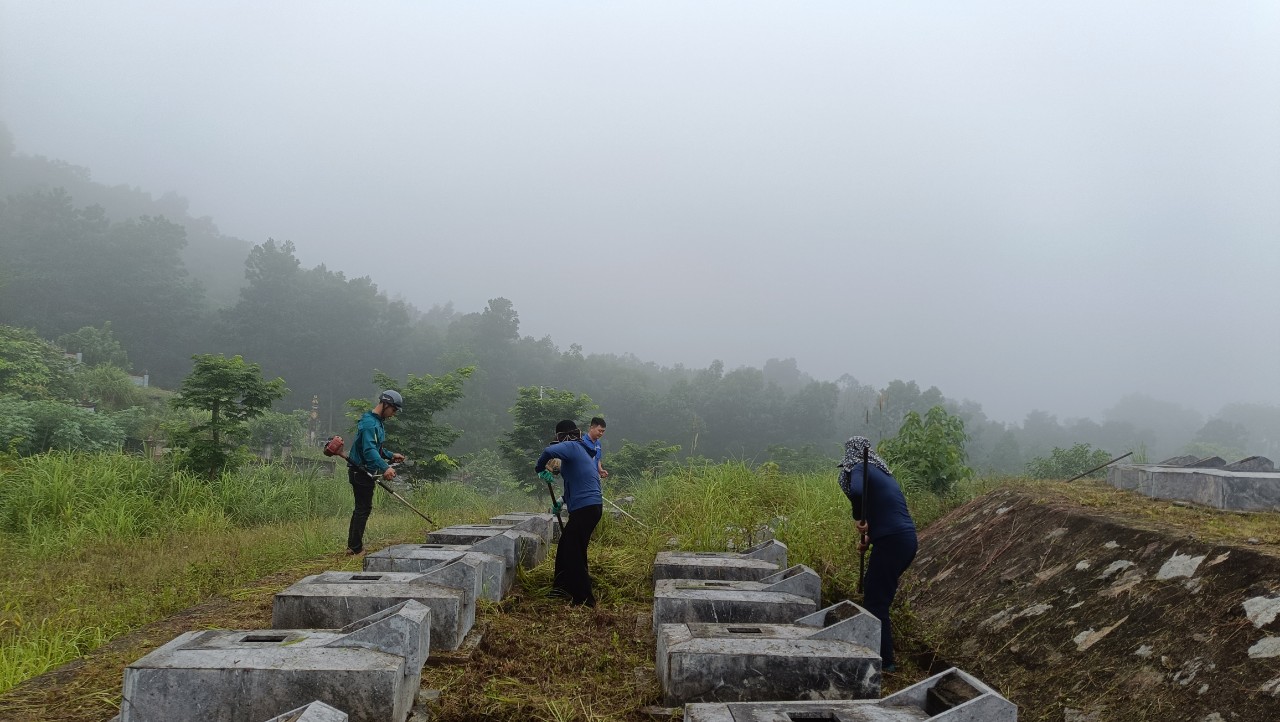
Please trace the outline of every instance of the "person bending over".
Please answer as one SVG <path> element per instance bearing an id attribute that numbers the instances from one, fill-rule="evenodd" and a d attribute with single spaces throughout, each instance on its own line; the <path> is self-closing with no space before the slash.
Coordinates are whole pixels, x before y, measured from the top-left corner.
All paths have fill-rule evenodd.
<path id="1" fill-rule="evenodd" d="M 871 449 L 869 439 L 855 435 L 845 443 L 846 454 L 840 464 L 839 485 L 852 504 L 852 514 L 860 534 L 859 551 L 865 550 L 869 544 L 873 549 L 863 583 L 864 595 L 863 606 L 881 621 L 881 646 L 882 670 L 890 673 L 896 669 L 889 611 L 897 592 L 900 578 L 916 556 L 918 543 L 915 524 L 909 513 L 903 492 L 884 460 Z M 862 462 L 864 449 L 868 452 L 867 503 L 863 496 L 863 473 Z"/>
<path id="2" fill-rule="evenodd" d="M 545 448 L 536 463 L 535 472 L 545 481 L 554 483 L 554 477 L 546 467 L 551 458 L 561 461 L 560 474 L 563 481 L 564 505 L 570 513 L 569 522 L 563 528 L 556 553 L 552 595 L 568 597 L 575 605 L 595 606 L 596 602 L 589 573 L 587 552 L 591 536 L 601 517 L 603 500 L 595 448 L 583 440 L 582 434 L 573 420 L 562 420 L 556 426 L 556 442 Z M 559 501 L 553 504 L 553 514 L 559 511 Z"/>

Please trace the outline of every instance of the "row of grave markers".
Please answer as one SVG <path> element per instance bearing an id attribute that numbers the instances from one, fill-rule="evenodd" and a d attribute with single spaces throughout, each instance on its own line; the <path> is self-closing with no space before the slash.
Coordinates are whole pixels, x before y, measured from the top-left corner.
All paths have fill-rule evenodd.
<path id="1" fill-rule="evenodd" d="M 457 650 L 474 625 L 477 599 L 499 600 L 511 590 L 518 565 L 528 569 L 542 563 L 558 530 L 550 514 L 514 513 L 492 518 L 491 524 L 454 526 L 428 533 L 426 543 L 398 545 L 365 556 L 363 572 L 327 572 L 307 577 L 275 596 L 271 630 L 186 632 L 126 668 L 120 722 L 207 720 L 289 722 L 404 722 L 414 709 L 428 652 Z M 800 722 L 804 720 L 935 720 L 939 722 L 1016 721 L 1017 707 L 972 676 L 954 668 L 880 700 L 879 619 L 849 600 L 821 609 L 821 578 L 806 565 L 787 566 L 787 546 L 771 540 L 740 553 L 662 552 L 655 558 L 653 620 L 659 677 L 665 705 L 684 705 L 686 722 Z"/>
<path id="2" fill-rule="evenodd" d="M 499 600 L 513 588 L 517 565 L 530 569 L 543 561 L 557 531 L 550 514 L 514 513 L 492 518 L 490 525 L 457 525 L 428 533 L 424 544 L 397 545 L 365 556 L 362 573 L 330 571 L 306 577 L 274 597 L 271 630 L 211 630 L 185 633 L 126 667 L 120 722 L 406 722 L 421 690 L 421 672 L 431 650 L 457 650 L 474 626 L 478 599 Z"/>
<path id="3" fill-rule="evenodd" d="M 685 722 L 801 722 L 805 720 L 840 720 L 844 722 L 923 720 L 939 722 L 1017 722 L 1017 707 L 972 675 L 953 668 L 881 699 L 880 620 L 848 599 L 821 609 L 821 579 L 813 569 L 803 565 L 787 566 L 787 546 L 772 539 L 739 553 L 661 551 L 655 558 L 653 624 L 656 641 L 656 667 L 666 706 L 684 705 Z"/>

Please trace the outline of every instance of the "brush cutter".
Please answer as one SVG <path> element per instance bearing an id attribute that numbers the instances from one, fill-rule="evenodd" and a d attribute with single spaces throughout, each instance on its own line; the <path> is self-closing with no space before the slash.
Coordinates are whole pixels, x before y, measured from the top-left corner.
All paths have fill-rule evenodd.
<path id="1" fill-rule="evenodd" d="M 337 456 L 345 460 L 349 465 L 359 469 L 369 476 L 377 484 L 410 509 L 435 527 L 436 523 L 430 517 L 420 511 L 392 488 L 385 481 L 380 475 L 372 473 L 364 466 L 356 464 L 344 453 L 344 440 L 339 436 L 332 436 L 323 448 L 323 455 L 328 456 Z"/>

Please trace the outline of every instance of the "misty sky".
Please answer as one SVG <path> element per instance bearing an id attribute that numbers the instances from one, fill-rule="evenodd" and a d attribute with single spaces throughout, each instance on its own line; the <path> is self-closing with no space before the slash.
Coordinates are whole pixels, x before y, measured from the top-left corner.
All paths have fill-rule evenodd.
<path id="1" fill-rule="evenodd" d="M 372 276 L 382 289 L 424 308 L 447 301 L 472 312 L 497 295 L 513 300 L 525 333 L 667 364 L 760 366 L 770 357 L 795 357 L 801 369 L 828 381 L 846 373 L 877 387 L 897 377 L 978 401 L 995 420 L 1018 421 L 1031 409 L 1097 418 L 1124 393 L 1143 392 L 1212 413 L 1229 401 L 1280 401 L 1280 2 L 881 3 L 817 2 L 74 2 L 0 0 L 0 113 L 22 153 L 47 155 L 91 168 L 95 180 L 186 196 L 193 216 L 211 215 L 224 233 L 252 241 L 293 240 L 304 263 Z"/>

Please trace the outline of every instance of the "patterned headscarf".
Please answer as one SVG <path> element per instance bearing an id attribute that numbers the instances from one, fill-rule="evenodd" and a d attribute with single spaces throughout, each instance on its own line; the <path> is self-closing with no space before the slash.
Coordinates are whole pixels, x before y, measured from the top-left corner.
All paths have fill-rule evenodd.
<path id="1" fill-rule="evenodd" d="M 870 440 L 861 436 L 853 436 L 845 443 L 845 455 L 840 465 L 847 474 L 854 466 L 862 461 L 864 449 L 868 452 L 869 461 L 887 474 L 892 474 L 885 461 L 871 448 Z"/>

